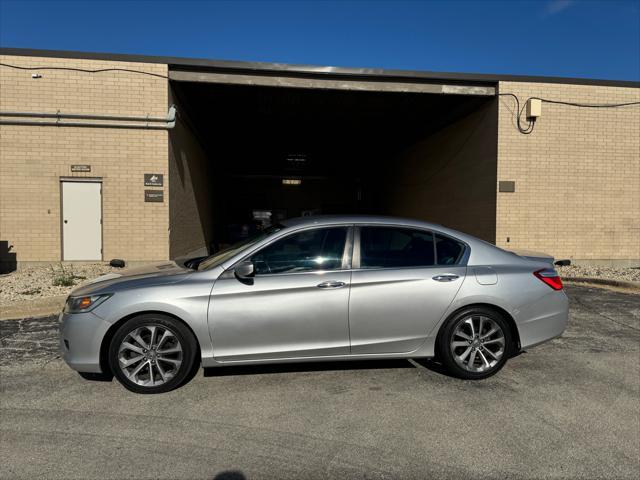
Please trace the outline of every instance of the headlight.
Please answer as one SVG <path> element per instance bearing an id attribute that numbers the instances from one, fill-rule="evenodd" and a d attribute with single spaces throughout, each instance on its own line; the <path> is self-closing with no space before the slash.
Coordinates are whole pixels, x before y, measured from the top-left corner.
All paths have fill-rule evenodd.
<path id="1" fill-rule="evenodd" d="M 88 312 L 92 310 L 112 295 L 110 294 L 103 294 L 101 295 L 97 295 L 70 297 L 67 299 L 64 310 L 65 313 L 81 313 Z"/>

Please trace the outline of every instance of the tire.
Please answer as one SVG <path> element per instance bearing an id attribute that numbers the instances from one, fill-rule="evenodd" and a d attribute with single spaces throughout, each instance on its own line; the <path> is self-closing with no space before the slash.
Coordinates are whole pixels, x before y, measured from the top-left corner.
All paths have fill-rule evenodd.
<path id="1" fill-rule="evenodd" d="M 108 356 L 110 368 L 114 375 L 123 386 L 132 392 L 144 394 L 164 393 L 179 387 L 190 379 L 195 366 L 198 344 L 192 332 L 181 322 L 170 316 L 161 314 L 143 314 L 130 319 L 118 328 L 110 343 Z"/>
<path id="2" fill-rule="evenodd" d="M 512 351 L 512 340 L 513 336 L 509 324 L 503 316 L 496 311 L 489 308 L 477 307 L 473 307 L 457 312 L 445 322 L 438 337 L 437 350 L 437 356 L 449 373 L 454 376 L 462 379 L 479 380 L 487 378 L 495 374 L 504 366 Z"/>

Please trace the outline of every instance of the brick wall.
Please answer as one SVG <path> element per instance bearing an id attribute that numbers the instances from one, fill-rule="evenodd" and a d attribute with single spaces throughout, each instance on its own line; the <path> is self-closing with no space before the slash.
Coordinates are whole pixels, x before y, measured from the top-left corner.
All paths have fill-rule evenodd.
<path id="1" fill-rule="evenodd" d="M 516 191 L 512 193 L 498 193 L 496 237 L 498 246 L 544 251 L 558 258 L 571 258 L 580 263 L 598 263 L 602 261 L 624 264 L 637 264 L 640 260 L 640 105 L 611 109 L 577 107 L 542 103 L 542 114 L 531 135 L 521 135 L 516 128 L 513 97 L 501 96 L 499 104 L 498 181 L 516 181 Z M 522 102 L 530 96 L 584 103 L 620 103 L 640 100 L 640 88 L 631 88 L 553 84 L 500 82 L 500 93 L 510 92 L 518 95 Z"/>
<path id="2" fill-rule="evenodd" d="M 0 130 L 0 241 L 9 243 L 19 262 L 42 261 L 56 261 L 61 260 L 60 177 L 83 176 L 103 178 L 103 258 L 107 260 L 115 257 L 135 261 L 163 260 L 169 257 L 168 226 L 168 133 L 164 131 L 117 129 L 1 125 Z M 31 79 L 32 72 L 0 67 L 0 110 L 6 111 L 78 113 L 135 116 L 167 116 L 168 83 L 165 79 L 124 72 L 89 73 L 41 70 L 42 79 Z M 139 63 L 11 56 L 0 56 L 1 62 L 23 66 L 54 66 L 90 69 L 109 68 L 127 68 L 167 75 L 167 65 Z M 165 203 L 145 203 L 143 173 L 161 173 L 165 175 Z M 71 164 L 91 164 L 91 173 L 71 173 Z"/>

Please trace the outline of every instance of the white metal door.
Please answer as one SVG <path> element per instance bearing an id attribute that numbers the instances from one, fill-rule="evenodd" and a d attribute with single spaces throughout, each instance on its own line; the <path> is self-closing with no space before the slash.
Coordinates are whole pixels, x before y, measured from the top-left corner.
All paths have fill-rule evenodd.
<path id="1" fill-rule="evenodd" d="M 101 182 L 88 182 L 62 181 L 62 210 L 63 260 L 67 261 L 74 260 L 102 260 L 101 191 Z"/>

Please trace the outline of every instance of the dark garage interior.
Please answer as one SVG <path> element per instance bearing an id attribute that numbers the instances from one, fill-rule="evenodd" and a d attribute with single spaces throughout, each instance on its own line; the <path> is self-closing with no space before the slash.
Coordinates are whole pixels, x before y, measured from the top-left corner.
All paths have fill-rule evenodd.
<path id="1" fill-rule="evenodd" d="M 380 214 L 413 217 L 457 228 L 491 241 L 495 240 L 495 200 L 497 141 L 497 106 L 493 96 L 316 89 L 172 81 L 170 100 L 178 106 L 179 121 L 170 134 L 170 203 L 171 253 L 173 257 L 207 249 L 210 253 L 240 239 L 257 229 L 285 218 L 322 214 Z"/>

